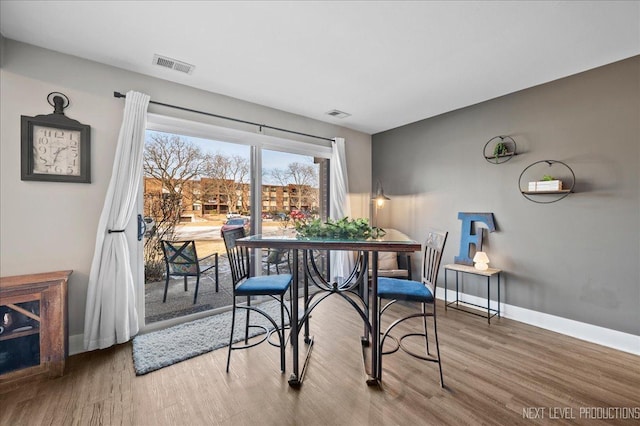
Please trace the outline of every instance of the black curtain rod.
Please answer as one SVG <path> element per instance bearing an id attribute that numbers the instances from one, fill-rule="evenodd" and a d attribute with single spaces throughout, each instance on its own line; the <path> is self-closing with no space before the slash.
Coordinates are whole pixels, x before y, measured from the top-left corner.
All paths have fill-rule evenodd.
<path id="1" fill-rule="evenodd" d="M 224 116 L 192 109 L 150 100 L 149 103 L 171 108 L 177 109 L 190 112 L 209 116 L 213 117 L 256 126 L 260 128 L 264 128 L 313 138 L 329 141 L 333 141 L 333 139 L 313 135 L 276 127 L 266 125 L 239 119 Z M 114 91 L 114 97 L 119 98 L 126 98 L 127 95 Z"/>

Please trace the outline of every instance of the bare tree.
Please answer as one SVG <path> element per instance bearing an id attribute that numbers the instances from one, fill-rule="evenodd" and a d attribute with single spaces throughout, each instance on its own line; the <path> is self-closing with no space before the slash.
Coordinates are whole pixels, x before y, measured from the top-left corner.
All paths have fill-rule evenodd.
<path id="1" fill-rule="evenodd" d="M 287 169 L 274 169 L 270 171 L 270 177 L 284 187 L 291 185 L 296 193 L 289 196 L 293 196 L 294 202 L 296 209 L 301 209 L 304 204 L 311 205 L 318 203 L 318 170 L 314 165 L 295 162 L 288 164 Z"/>
<path id="2" fill-rule="evenodd" d="M 209 158 L 208 154 L 203 154 L 201 150 L 192 143 L 175 135 L 160 133 L 151 133 L 148 137 L 145 144 L 143 162 L 143 169 L 146 178 L 150 178 L 150 183 L 156 184 L 156 192 L 145 190 L 145 211 L 155 220 L 155 227 L 152 232 L 148 232 L 144 245 L 145 277 L 147 282 L 156 280 L 162 277 L 162 251 L 159 240 L 173 238 L 175 227 L 179 220 L 184 207 L 183 199 L 195 200 L 194 188 L 195 184 L 194 180 L 200 177 Z"/>
<path id="3" fill-rule="evenodd" d="M 250 173 L 250 168 L 248 160 L 240 155 L 226 156 L 220 153 L 213 155 L 205 168 L 205 174 L 214 180 L 217 186 L 215 190 L 224 197 L 230 211 L 235 211 L 240 203 L 242 211 L 247 211 L 249 208 L 248 182 Z"/>
<path id="4" fill-rule="evenodd" d="M 162 184 L 164 190 L 171 194 L 182 194 L 183 184 L 198 177 L 204 172 L 206 165 L 210 158 L 208 154 L 204 154 L 199 148 L 192 143 L 177 136 L 159 133 L 151 133 L 145 145 L 143 165 L 145 175 L 159 180 Z"/>

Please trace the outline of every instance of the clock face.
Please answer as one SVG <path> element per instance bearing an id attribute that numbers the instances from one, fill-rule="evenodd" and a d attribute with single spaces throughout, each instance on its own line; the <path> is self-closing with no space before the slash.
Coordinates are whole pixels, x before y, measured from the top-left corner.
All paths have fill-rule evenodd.
<path id="1" fill-rule="evenodd" d="M 33 173 L 43 174 L 73 176 L 81 176 L 80 162 L 81 132 L 77 130 L 60 129 L 52 127 L 33 125 Z"/>

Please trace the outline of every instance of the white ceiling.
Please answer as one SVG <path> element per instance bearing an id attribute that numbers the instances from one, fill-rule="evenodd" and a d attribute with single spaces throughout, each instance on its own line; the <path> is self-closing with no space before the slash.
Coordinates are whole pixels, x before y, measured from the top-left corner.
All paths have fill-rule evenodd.
<path id="1" fill-rule="evenodd" d="M 0 1 L 0 30 L 5 37 L 297 114 L 372 134 L 640 54 L 640 3 L 636 1 L 532 1 L 452 2 L 318 1 L 314 2 L 98 1 Z M 154 53 L 196 65 L 192 76 L 151 65 Z M 348 112 L 351 116 L 341 120 L 324 114 L 332 108 Z M 172 103 L 158 95 L 158 101 Z"/>

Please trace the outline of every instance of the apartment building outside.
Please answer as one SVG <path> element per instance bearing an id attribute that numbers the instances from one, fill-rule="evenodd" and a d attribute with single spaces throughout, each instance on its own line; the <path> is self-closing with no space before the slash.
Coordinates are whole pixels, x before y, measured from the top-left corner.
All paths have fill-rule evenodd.
<path id="1" fill-rule="evenodd" d="M 183 181 L 162 181 L 156 178 L 144 177 L 144 215 L 156 219 L 163 215 L 161 210 L 168 209 L 167 205 L 179 204 L 180 222 L 189 222 L 215 215 L 225 215 L 229 213 L 239 213 L 248 215 L 251 210 L 250 185 L 246 183 L 239 183 L 223 179 L 205 178 Z M 317 212 L 319 207 L 319 189 L 306 185 L 291 184 L 284 185 L 264 184 L 262 188 L 262 205 L 261 212 L 265 215 L 289 214 L 293 210 L 299 210 L 311 212 Z"/>

